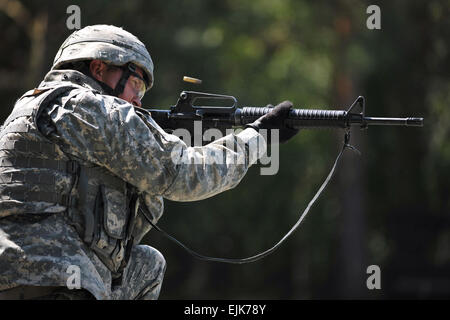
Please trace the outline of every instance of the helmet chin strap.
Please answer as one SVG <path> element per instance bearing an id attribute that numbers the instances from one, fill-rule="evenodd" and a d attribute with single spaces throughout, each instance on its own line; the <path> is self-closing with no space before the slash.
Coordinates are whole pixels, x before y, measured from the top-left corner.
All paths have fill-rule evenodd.
<path id="1" fill-rule="evenodd" d="M 135 72 L 135 66 L 131 64 L 127 64 L 126 66 L 120 67 L 123 71 L 121 76 L 114 89 L 105 83 L 97 79 L 91 75 L 91 79 L 92 78 L 101 86 L 103 90 L 106 94 L 118 97 L 122 94 L 124 90 L 129 77 Z"/>
<path id="2" fill-rule="evenodd" d="M 113 91 L 113 95 L 117 97 L 121 94 L 123 93 L 125 87 L 129 77 L 133 73 L 135 69 L 134 65 L 130 64 L 126 64 L 128 65 L 121 67 L 122 71 L 123 71 L 121 77 L 116 85 L 116 86 Z"/>

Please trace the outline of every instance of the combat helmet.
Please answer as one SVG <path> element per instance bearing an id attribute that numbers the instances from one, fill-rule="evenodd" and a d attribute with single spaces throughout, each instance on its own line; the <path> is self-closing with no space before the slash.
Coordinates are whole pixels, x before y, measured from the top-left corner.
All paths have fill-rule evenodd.
<path id="1" fill-rule="evenodd" d="M 150 89 L 154 82 L 154 77 L 153 73 L 154 67 L 151 57 L 145 46 L 137 37 L 123 29 L 112 25 L 91 25 L 83 28 L 72 33 L 64 42 L 59 49 L 55 57 L 53 64 L 52 69 L 60 69 L 62 66 L 79 61 L 99 59 L 109 64 L 126 68 L 131 68 L 130 72 L 134 72 L 132 68 L 139 67 L 144 71 L 144 79 L 146 83 L 146 90 Z"/>

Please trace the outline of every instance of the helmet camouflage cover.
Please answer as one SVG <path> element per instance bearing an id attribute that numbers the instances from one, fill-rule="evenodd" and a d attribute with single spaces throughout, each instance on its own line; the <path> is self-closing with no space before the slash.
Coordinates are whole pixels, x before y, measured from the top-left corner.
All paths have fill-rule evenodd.
<path id="1" fill-rule="evenodd" d="M 59 49 L 55 57 L 53 64 L 52 69 L 58 69 L 67 63 L 79 61 L 98 59 L 110 64 L 118 66 L 122 66 L 131 63 L 143 69 L 145 73 L 145 77 L 148 82 L 147 90 L 151 88 L 154 82 L 154 78 L 153 74 L 154 66 L 150 55 L 145 46 L 137 37 L 121 28 L 110 25 L 94 25 L 83 28 L 72 33 L 64 42 Z"/>

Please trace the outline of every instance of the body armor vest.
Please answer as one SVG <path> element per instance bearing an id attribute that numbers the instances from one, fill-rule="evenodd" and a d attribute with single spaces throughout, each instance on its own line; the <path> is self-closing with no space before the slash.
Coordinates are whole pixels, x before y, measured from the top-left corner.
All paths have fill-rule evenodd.
<path id="1" fill-rule="evenodd" d="M 54 99 L 67 93 L 69 98 L 87 89 L 67 82 L 68 85 L 37 89 L 27 92 L 17 101 L 11 114 L 5 122 L 0 133 L 0 217 L 15 214 L 37 214 L 45 212 L 60 212 L 67 215 L 84 243 L 91 248 L 112 273 L 113 277 L 119 279 L 129 257 L 133 243 L 132 234 L 138 203 L 137 190 L 104 168 L 88 163 L 82 163 L 74 159 L 46 137 L 47 133 L 41 130 L 37 121 L 41 111 L 51 103 Z M 44 113 L 41 120 L 46 121 Z"/>

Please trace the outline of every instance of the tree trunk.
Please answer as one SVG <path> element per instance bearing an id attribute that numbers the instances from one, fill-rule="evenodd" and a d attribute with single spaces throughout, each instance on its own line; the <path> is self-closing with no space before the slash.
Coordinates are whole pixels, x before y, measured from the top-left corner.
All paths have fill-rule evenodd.
<path id="1" fill-rule="evenodd" d="M 363 298 L 367 293 L 366 283 L 365 246 L 365 227 L 363 183 L 364 175 L 364 168 L 360 157 L 348 149 L 343 156 L 336 176 L 341 210 L 339 217 L 338 269 L 337 288 L 337 296 L 344 299 L 357 298 Z M 355 92 L 355 84 L 349 71 L 351 62 L 347 62 L 347 51 L 349 39 L 351 32 L 351 20 L 347 17 L 342 16 L 335 19 L 335 27 L 337 34 L 337 41 L 333 80 L 333 105 L 348 106 L 362 93 Z M 350 143 L 360 149 L 362 148 L 359 129 L 353 128 Z M 337 135 L 338 143 L 342 144 L 344 135 Z"/>

